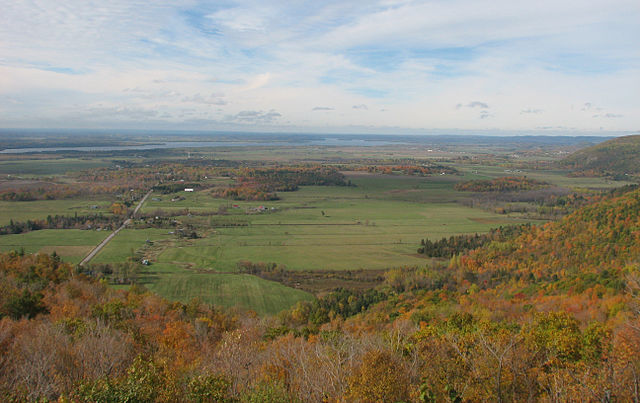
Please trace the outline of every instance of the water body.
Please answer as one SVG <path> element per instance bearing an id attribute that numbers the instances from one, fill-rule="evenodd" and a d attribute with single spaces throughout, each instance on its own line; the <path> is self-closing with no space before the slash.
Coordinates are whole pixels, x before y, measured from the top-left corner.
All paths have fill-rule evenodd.
<path id="1" fill-rule="evenodd" d="M 333 146 L 380 146 L 396 144 L 406 144 L 405 142 L 397 141 L 358 139 L 345 139 L 329 137 L 328 138 L 297 141 L 248 142 L 226 141 L 165 142 L 154 144 L 137 145 L 129 146 L 96 146 L 62 147 L 24 148 L 17 148 L 1 150 L 0 154 L 15 154 L 66 151 L 94 152 L 107 151 L 144 150 L 163 149 L 192 148 L 225 147 L 252 147 L 263 146 L 267 147 L 288 146 L 318 145 Z"/>

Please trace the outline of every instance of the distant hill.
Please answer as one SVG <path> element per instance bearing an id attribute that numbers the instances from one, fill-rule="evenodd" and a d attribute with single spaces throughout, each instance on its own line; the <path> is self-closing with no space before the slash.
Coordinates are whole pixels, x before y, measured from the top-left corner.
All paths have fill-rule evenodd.
<path id="1" fill-rule="evenodd" d="M 640 176 L 640 134 L 616 138 L 578 151 L 561 161 L 561 166 L 574 170 L 574 176 L 608 176 L 617 179 L 628 179 L 629 176 Z"/>

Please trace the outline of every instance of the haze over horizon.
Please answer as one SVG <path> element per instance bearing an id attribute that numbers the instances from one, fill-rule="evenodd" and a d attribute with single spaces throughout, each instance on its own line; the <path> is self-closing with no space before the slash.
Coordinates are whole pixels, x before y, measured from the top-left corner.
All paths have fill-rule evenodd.
<path id="1" fill-rule="evenodd" d="M 292 5 L 285 2 L 115 1 L 0 1 L 0 128 L 112 128 L 357 133 L 415 133 L 435 130 L 492 132 L 579 133 L 631 133 L 640 130 L 640 5 L 637 0 L 592 1 L 480 2 L 467 0 L 429 1 L 324 2 Z"/>

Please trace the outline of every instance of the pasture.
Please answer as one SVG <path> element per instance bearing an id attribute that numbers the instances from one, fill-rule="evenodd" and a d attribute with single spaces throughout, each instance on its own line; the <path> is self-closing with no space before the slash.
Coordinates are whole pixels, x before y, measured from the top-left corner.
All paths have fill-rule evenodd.
<path id="1" fill-rule="evenodd" d="M 207 303 L 228 307 L 234 307 L 253 310 L 261 315 L 270 314 L 275 314 L 294 305 L 299 301 L 310 301 L 314 299 L 313 295 L 303 291 L 288 287 L 276 282 L 265 280 L 255 276 L 244 274 L 218 274 L 189 272 L 185 271 L 181 273 L 165 273 L 156 281 L 144 285 L 151 290 L 167 298 L 180 301 L 185 303 L 195 298 Z"/>
<path id="2" fill-rule="evenodd" d="M 138 280 L 149 289 L 167 298 L 186 302 L 194 298 L 221 306 L 256 310 L 260 315 L 273 314 L 302 300 L 312 300 L 314 296 L 304 291 L 258 277 L 238 272 L 238 261 L 273 263 L 288 270 L 311 271 L 383 270 L 396 267 L 429 265 L 433 261 L 416 253 L 422 238 L 434 240 L 458 234 L 486 232 L 495 227 L 533 221 L 519 213 L 503 214 L 467 206 L 473 193 L 456 191 L 453 186 L 460 181 L 495 178 L 501 176 L 526 176 L 571 189 L 600 189 L 625 185 L 603 178 L 569 178 L 565 170 L 519 170 L 495 165 L 457 162 L 458 151 L 432 151 L 426 146 L 391 145 L 383 147 L 331 147 L 327 146 L 224 148 L 188 150 L 193 159 L 215 159 L 258 162 L 271 161 L 294 164 L 304 162 L 338 164 L 356 169 L 376 159 L 422 158 L 427 159 L 449 159 L 441 163 L 456 168 L 461 174 L 425 177 L 398 175 L 385 175 L 354 171 L 344 173 L 355 186 L 303 186 L 294 192 L 278 192 L 279 201 L 238 201 L 216 198 L 210 190 L 169 194 L 154 193 L 140 211 L 152 215 L 157 211 L 180 212 L 175 227 L 164 222 L 163 228 L 152 228 L 140 220 L 121 232 L 93 259 L 93 263 L 115 263 L 146 258 L 153 264 L 144 268 Z M 108 235 L 109 231 L 43 230 L 22 234 L 0 236 L 0 251 L 23 248 L 27 252 L 59 253 L 65 261 L 76 263 Z M 20 175 L 35 181 L 50 180 L 43 175 L 68 183 L 74 183 L 73 175 L 63 176 L 68 172 L 113 165 L 113 161 L 104 156 L 84 159 L 73 157 L 56 158 L 19 156 L 14 159 L 0 159 L 0 174 L 10 176 L 5 183 L 16 183 L 14 175 Z M 110 195 L 78 199 L 23 202 L 0 202 L 0 225 L 55 215 L 108 213 Z M 180 161 L 187 152 L 147 151 L 144 158 L 161 155 L 169 161 Z M 192 227 L 198 235 L 197 239 L 178 238 L 176 227 Z M 207 178 L 208 185 L 224 186 L 230 184 L 231 178 Z M 298 287 L 299 283 L 286 283 Z"/>
<path id="3" fill-rule="evenodd" d="M 238 261 L 245 260 L 285 265 L 289 270 L 332 270 L 381 269 L 411 265 L 425 265 L 425 259 L 415 253 L 422 238 L 437 239 L 455 234 L 485 232 L 496 226 L 520 223 L 524 220 L 466 207 L 454 201 L 461 195 L 452 188 L 458 178 L 390 176 L 357 173 L 349 176 L 356 187 L 338 187 L 308 186 L 294 192 L 279 192 L 281 200 L 270 202 L 233 202 L 239 208 L 231 208 L 228 215 L 210 217 L 207 223 L 203 217 L 191 217 L 192 222 L 202 221 L 206 236 L 187 245 L 178 245 L 166 248 L 157 257 L 159 262 L 181 265 L 191 264 L 198 268 L 226 272 L 234 272 Z M 145 205 L 146 210 L 190 207 L 191 211 L 211 211 L 230 204 L 229 200 L 215 199 L 205 192 L 183 193 L 184 201 L 170 202 L 171 197 Z M 266 206 L 265 212 L 255 212 L 255 207 Z"/>
<path id="4" fill-rule="evenodd" d="M 111 161 L 99 158 L 49 158 L 45 159 L 41 158 L 33 159 L 29 159 L 25 157 L 19 156 L 20 159 L 6 160 L 0 160 L 0 174 L 16 175 L 23 176 L 45 176 L 62 175 L 70 172 L 113 165 Z"/>
<path id="5" fill-rule="evenodd" d="M 88 215 L 100 213 L 109 214 L 108 209 L 112 202 L 104 198 L 83 198 L 79 199 L 47 200 L 25 201 L 21 202 L 11 201 L 0 201 L 0 225 L 8 225 L 12 219 L 14 222 L 38 219 L 45 219 L 49 215 L 63 215 L 70 216 L 75 214 L 82 215 Z M 96 206 L 96 208 L 91 207 Z"/>
<path id="6" fill-rule="evenodd" d="M 109 231 L 79 230 L 73 229 L 57 230 L 59 229 L 48 229 L 18 234 L 4 235 L 0 236 L 0 251 L 4 252 L 12 250 L 20 250 L 22 247 L 26 253 L 33 253 L 40 252 L 50 254 L 55 251 L 64 261 L 74 264 L 79 263 L 85 255 L 86 255 L 110 233 Z"/>

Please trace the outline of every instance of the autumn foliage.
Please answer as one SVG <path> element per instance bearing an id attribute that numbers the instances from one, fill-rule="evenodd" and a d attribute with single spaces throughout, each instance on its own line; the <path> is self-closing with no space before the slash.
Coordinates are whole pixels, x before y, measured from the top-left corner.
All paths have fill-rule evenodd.
<path id="1" fill-rule="evenodd" d="M 511 176 L 507 177 L 501 177 L 489 180 L 474 180 L 463 182 L 456 184 L 454 188 L 459 191 L 486 192 L 500 192 L 515 191 L 538 190 L 550 186 L 548 183 L 525 177 L 516 177 Z"/>
<path id="2" fill-rule="evenodd" d="M 299 186 L 307 185 L 328 186 L 344 186 L 348 184 L 345 180 L 344 175 L 335 168 L 330 166 L 303 166 L 299 167 L 242 168 L 236 171 L 235 185 L 213 189 L 212 194 L 217 197 L 235 200 L 258 201 L 279 200 L 276 191 L 293 191 L 298 190 Z"/>
<path id="3" fill-rule="evenodd" d="M 118 291 L 64 263 L 57 256 L 10 253 L 0 255 L 0 393 L 5 401 L 56 400 L 96 402 L 132 401 L 315 402 L 566 401 L 637 401 L 640 397 L 640 294 L 640 190 L 629 190 L 581 208 L 559 222 L 527 227 L 489 240 L 470 252 L 455 255 L 440 265 L 393 269 L 382 288 L 361 292 L 339 290 L 312 302 L 303 302 L 273 318 L 259 318 L 250 313 L 223 310 L 194 301 L 187 303 L 169 302 L 135 285 L 128 291 Z"/>

